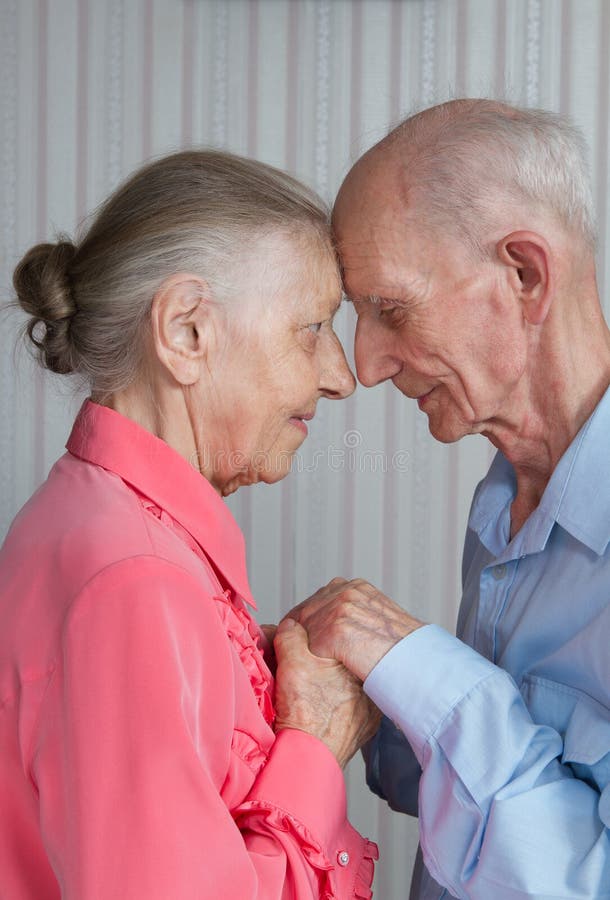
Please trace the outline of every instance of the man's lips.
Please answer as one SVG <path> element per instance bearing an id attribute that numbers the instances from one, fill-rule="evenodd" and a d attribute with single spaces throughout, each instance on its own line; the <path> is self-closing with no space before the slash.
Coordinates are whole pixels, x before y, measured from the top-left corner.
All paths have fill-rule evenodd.
<path id="1" fill-rule="evenodd" d="M 428 392 L 416 398 L 420 410 L 423 409 L 434 390 L 434 388 Z"/>
<path id="2" fill-rule="evenodd" d="M 425 392 L 420 394 L 414 393 L 412 389 L 408 389 L 408 386 L 403 387 L 395 381 L 393 381 L 394 384 L 407 398 L 416 400 L 420 409 L 427 403 L 428 399 L 435 389 L 437 385 Z"/>

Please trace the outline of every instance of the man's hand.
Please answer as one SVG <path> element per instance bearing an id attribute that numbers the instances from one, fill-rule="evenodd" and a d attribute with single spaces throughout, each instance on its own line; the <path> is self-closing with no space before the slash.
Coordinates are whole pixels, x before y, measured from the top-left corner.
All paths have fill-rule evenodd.
<path id="1" fill-rule="evenodd" d="M 307 631 L 311 651 L 318 656 L 335 659 L 342 662 L 362 683 L 380 659 L 400 640 L 424 624 L 412 617 L 399 606 L 369 583 L 361 579 L 347 581 L 341 578 L 335 578 L 306 601 L 293 609 L 288 615 L 300 623 Z"/>
<path id="2" fill-rule="evenodd" d="M 374 735 L 379 725 L 381 713 L 363 692 L 361 683 L 340 663 L 333 659 L 322 659 L 309 651 L 306 631 L 293 619 L 284 619 L 278 627 L 274 642 L 277 661 L 276 686 L 276 731 L 286 728 L 294 728 L 313 735 L 325 743 L 338 760 L 340 766 L 344 767 L 361 746 Z"/>

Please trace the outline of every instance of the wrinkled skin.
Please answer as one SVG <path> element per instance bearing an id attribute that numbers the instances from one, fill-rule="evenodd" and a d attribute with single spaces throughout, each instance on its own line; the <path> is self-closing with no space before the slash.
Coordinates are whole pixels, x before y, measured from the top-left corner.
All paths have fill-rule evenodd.
<path id="1" fill-rule="evenodd" d="M 367 678 L 371 670 L 394 645 L 423 624 L 411 616 L 389 598 L 363 579 L 348 580 L 336 578 L 290 612 L 289 616 L 300 622 L 307 631 L 310 650 L 319 656 L 331 657 L 340 661 L 362 682 Z"/>
<path id="2" fill-rule="evenodd" d="M 276 732 L 285 728 L 297 729 L 313 735 L 323 742 L 335 756 L 342 769 L 355 754 L 375 733 L 382 715 L 364 693 L 361 681 L 335 659 L 321 658 L 310 651 L 306 630 L 294 620 L 287 618 L 278 627 L 274 641 L 277 664 L 276 675 Z"/>

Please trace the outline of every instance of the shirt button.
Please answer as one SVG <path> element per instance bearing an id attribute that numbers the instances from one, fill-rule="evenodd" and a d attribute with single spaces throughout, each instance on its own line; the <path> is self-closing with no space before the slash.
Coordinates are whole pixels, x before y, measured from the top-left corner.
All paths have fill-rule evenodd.
<path id="1" fill-rule="evenodd" d="M 348 851 L 342 850 L 337 855 L 338 862 L 343 868 L 349 864 L 350 858 Z"/>
<path id="2" fill-rule="evenodd" d="M 504 564 L 501 564 L 494 566 L 492 571 L 494 579 L 498 581 L 502 580 L 505 576 L 507 571 L 507 566 Z"/>

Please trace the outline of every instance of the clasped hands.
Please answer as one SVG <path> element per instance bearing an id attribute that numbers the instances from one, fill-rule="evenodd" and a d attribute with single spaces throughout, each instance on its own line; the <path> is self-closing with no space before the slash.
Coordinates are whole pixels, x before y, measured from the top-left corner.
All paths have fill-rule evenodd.
<path id="1" fill-rule="evenodd" d="M 378 728 L 381 714 L 362 689 L 363 682 L 377 663 L 395 644 L 422 624 L 366 581 L 335 578 L 294 609 L 279 623 L 274 639 L 276 662 L 276 731 L 286 728 L 294 728 L 310 733 L 325 743 L 343 767 Z"/>

